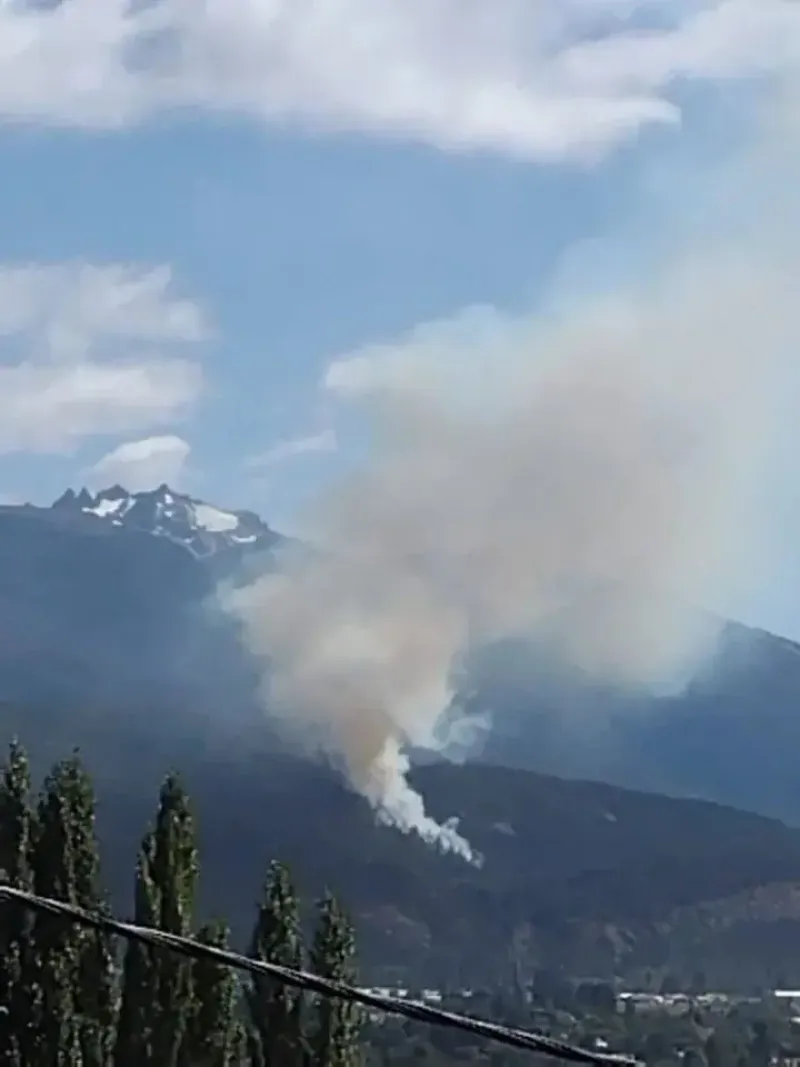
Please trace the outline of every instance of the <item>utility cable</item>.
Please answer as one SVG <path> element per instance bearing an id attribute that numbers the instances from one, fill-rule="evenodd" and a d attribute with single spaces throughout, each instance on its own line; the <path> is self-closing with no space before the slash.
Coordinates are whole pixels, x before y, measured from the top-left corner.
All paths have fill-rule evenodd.
<path id="1" fill-rule="evenodd" d="M 387 1014 L 401 1016 L 423 1023 L 469 1032 L 504 1045 L 573 1063 L 620 1067 L 640 1067 L 634 1059 L 623 1055 L 585 1049 L 542 1035 L 462 1015 L 416 1001 L 409 1001 L 357 988 L 304 971 L 246 957 L 226 949 L 203 944 L 193 939 L 118 920 L 106 915 L 5 885 L 0 885 L 0 902 L 16 903 L 36 911 L 62 917 L 83 926 L 93 928 L 151 947 L 171 949 L 191 959 L 212 961 L 257 976 L 267 976 L 293 988 L 347 1001 Z"/>

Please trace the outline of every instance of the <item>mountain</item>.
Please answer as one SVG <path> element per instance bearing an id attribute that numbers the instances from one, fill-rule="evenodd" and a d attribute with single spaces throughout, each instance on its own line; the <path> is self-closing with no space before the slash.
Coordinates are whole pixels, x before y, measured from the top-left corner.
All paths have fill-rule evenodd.
<path id="1" fill-rule="evenodd" d="M 529 647 L 511 644 L 489 650 L 473 664 L 461 705 L 471 715 L 490 715 L 491 726 L 476 749 L 482 759 L 507 766 L 534 769 L 561 775 L 601 779 L 629 787 L 685 796 L 703 797 L 800 823 L 800 780 L 796 772 L 796 754 L 800 749 L 800 644 L 730 622 L 724 627 L 715 659 L 678 691 L 657 695 L 602 686 L 574 674 L 561 673 L 535 656 Z"/>
<path id="2" fill-rule="evenodd" d="M 800 820 L 800 793 L 794 760 L 800 738 L 800 647 L 783 639 L 732 625 L 726 629 L 720 661 L 679 694 L 645 698 L 560 675 L 529 648 L 509 646 L 487 650 L 469 665 L 459 703 L 470 713 L 493 712 L 482 763 L 458 767 L 437 762 L 414 771 L 434 814 L 461 816 L 463 829 L 488 859 L 481 871 L 433 852 L 416 839 L 376 826 L 370 810 L 327 769 L 288 757 L 273 733 L 257 692 L 259 672 L 215 596 L 220 579 L 235 582 L 271 566 L 288 542 L 255 516 L 211 506 L 162 486 L 150 493 L 66 493 L 52 507 L 0 507 L 0 741 L 17 734 L 30 746 L 38 772 L 78 744 L 99 782 L 101 828 L 113 871 L 126 872 L 162 775 L 173 766 L 182 769 L 200 810 L 208 909 L 228 913 L 242 931 L 268 858 L 286 857 L 311 894 L 328 884 L 340 890 L 359 916 L 368 964 L 448 977 L 508 971 L 510 955 L 539 966 L 641 977 L 644 969 L 704 969 L 719 980 L 767 981 L 776 967 L 793 976 L 800 956 L 800 833 L 781 823 L 701 801 L 668 799 L 653 793 L 691 794 Z M 650 792 L 633 792 L 579 780 L 603 779 Z M 126 876 L 113 887 L 120 903 L 130 889 Z"/>
<path id="3" fill-rule="evenodd" d="M 271 567 L 291 543 L 253 513 L 211 505 L 162 485 L 151 492 L 131 493 L 118 485 L 97 493 L 67 491 L 50 507 L 0 507 L 0 698 L 17 710 L 6 713 L 7 730 L 35 707 L 55 745 L 69 741 L 74 714 L 90 715 L 104 734 L 152 729 L 152 740 L 220 731 L 244 747 L 267 729 L 258 691 L 259 667 L 244 648 L 233 620 L 222 611 L 215 593 L 220 580 L 239 583 Z M 473 716 L 490 712 L 492 726 L 473 753 L 485 762 L 566 776 L 607 780 L 628 787 L 707 798 L 800 823 L 800 782 L 794 764 L 800 741 L 800 646 L 782 638 L 729 623 L 713 668 L 701 672 L 682 692 L 649 696 L 629 693 L 556 672 L 549 660 L 529 647 L 511 644 L 486 650 L 469 662 L 456 704 Z"/>
<path id="4" fill-rule="evenodd" d="M 116 714 L 148 708 L 158 714 L 180 714 L 189 706 L 232 715 L 256 714 L 256 672 L 240 642 L 233 622 L 220 608 L 215 594 L 220 579 L 235 580 L 247 566 L 256 570 L 267 568 L 285 541 L 252 513 L 221 510 L 161 486 L 152 492 L 131 494 L 118 487 L 96 494 L 67 492 L 50 507 L 0 506 L 0 698 L 23 706 L 106 707 Z"/>
<path id="5" fill-rule="evenodd" d="M 228 554 L 246 547 L 247 551 L 272 549 L 283 539 L 253 512 L 221 510 L 200 500 L 173 491 L 165 483 L 154 490 L 132 493 L 117 485 L 92 495 L 84 488 L 77 493 L 70 488 L 53 503 L 51 510 L 63 515 L 94 517 L 105 521 L 113 527 L 134 530 L 165 538 L 185 547 L 196 557 L 203 558 L 222 552 Z"/>
<path id="6" fill-rule="evenodd" d="M 472 980 L 507 976 L 511 956 L 525 968 L 565 969 L 569 974 L 619 974 L 641 982 L 647 969 L 663 968 L 686 979 L 702 968 L 714 984 L 776 983 L 778 976 L 800 981 L 800 832 L 775 821 L 706 802 L 683 800 L 479 764 L 458 767 L 442 764 L 417 769 L 413 778 L 437 818 L 459 813 L 463 831 L 486 859 L 480 870 L 433 851 L 416 838 L 376 825 L 365 802 L 349 793 L 324 769 L 286 758 L 214 761 L 192 771 L 188 783 L 197 795 L 210 880 L 208 904 L 233 916 L 247 915 L 266 857 L 285 857 L 309 896 L 331 885 L 357 914 L 364 937 L 364 958 L 374 967 L 390 964 L 452 981 L 457 973 Z"/>
<path id="7" fill-rule="evenodd" d="M 462 767 L 443 764 L 417 769 L 414 778 L 437 816 L 461 812 L 463 829 L 486 858 L 480 870 L 430 849 L 417 838 L 377 825 L 365 801 L 347 791 L 327 768 L 274 753 L 202 749 L 195 741 L 180 753 L 185 781 L 196 802 L 200 832 L 204 912 L 231 917 L 239 944 L 244 940 L 266 864 L 275 857 L 288 861 L 308 904 L 328 886 L 340 895 L 358 921 L 363 966 L 376 981 L 405 980 L 466 985 L 509 980 L 512 974 L 543 969 L 596 977 L 622 976 L 632 984 L 642 984 L 648 971 L 687 982 L 701 969 L 712 986 L 740 988 L 800 979 L 800 833 L 778 822 L 704 802 L 674 799 L 478 764 Z M 81 733 L 100 793 L 99 826 L 116 909 L 127 911 L 130 903 L 134 849 L 153 810 L 160 771 L 152 754 L 127 746 L 110 765 L 88 729 Z M 137 769 L 136 788 L 118 771 L 121 762 Z"/>

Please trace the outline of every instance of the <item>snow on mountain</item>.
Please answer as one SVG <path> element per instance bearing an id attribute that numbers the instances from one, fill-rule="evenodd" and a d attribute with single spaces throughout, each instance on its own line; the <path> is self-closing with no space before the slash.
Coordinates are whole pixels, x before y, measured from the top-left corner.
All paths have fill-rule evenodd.
<path id="1" fill-rule="evenodd" d="M 223 550 L 247 548 L 271 548 L 281 537 L 253 512 L 224 510 L 171 489 L 165 483 L 154 490 L 132 493 L 117 484 L 94 495 L 84 488 L 77 493 L 70 488 L 51 506 L 55 510 L 93 516 L 114 526 L 134 529 L 167 538 L 184 546 L 198 557 L 208 556 Z"/>

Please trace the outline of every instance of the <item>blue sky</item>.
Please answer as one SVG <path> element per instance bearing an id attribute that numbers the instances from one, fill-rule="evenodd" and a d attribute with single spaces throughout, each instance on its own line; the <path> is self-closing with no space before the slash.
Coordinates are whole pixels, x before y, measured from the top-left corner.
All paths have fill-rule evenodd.
<path id="1" fill-rule="evenodd" d="M 167 263 L 173 271 L 173 290 L 199 303 L 208 318 L 210 335 L 200 354 L 208 377 L 208 395 L 200 403 L 192 437 L 191 485 L 198 491 L 242 503 L 257 494 L 271 513 L 292 508 L 293 484 L 320 475 L 331 466 L 331 454 L 310 452 L 273 477 L 267 494 L 244 462 L 290 439 L 320 436 L 329 428 L 314 396 L 327 361 L 363 344 L 394 337 L 421 322 L 446 317 L 478 302 L 516 310 L 529 305 L 568 247 L 605 230 L 635 196 L 635 160 L 624 168 L 612 161 L 600 171 L 556 167 L 540 168 L 500 157 L 455 157 L 424 146 L 374 143 L 365 138 L 289 136 L 241 123 L 172 123 L 111 134 L 6 130 L 0 132 L 0 166 L 5 174 L 3 254 L 8 262 L 126 264 L 142 269 Z M 86 434 L 75 453 L 28 455 L 22 485 L 13 485 L 22 456 L 7 456 L 8 492 L 51 493 L 105 452 L 111 441 Z"/>
<path id="2" fill-rule="evenodd" d="M 276 525 L 291 527 L 299 510 L 367 448 L 362 422 L 323 385 L 329 366 L 368 346 L 394 343 L 426 323 L 445 321 L 478 304 L 514 316 L 535 312 L 559 277 L 593 290 L 639 269 L 642 250 L 663 240 L 667 215 L 704 217 L 702 190 L 741 136 L 753 92 L 747 80 L 795 70 L 800 56 L 800 17 L 790 0 L 255 0 L 163 0 L 130 6 L 122 0 L 67 0 L 54 6 L 9 0 L 0 5 L 0 422 L 0 495 L 44 502 L 69 485 L 119 479 L 135 489 L 163 478 L 221 504 L 254 507 Z M 778 590 L 754 613 L 785 630 L 794 624 Z"/>

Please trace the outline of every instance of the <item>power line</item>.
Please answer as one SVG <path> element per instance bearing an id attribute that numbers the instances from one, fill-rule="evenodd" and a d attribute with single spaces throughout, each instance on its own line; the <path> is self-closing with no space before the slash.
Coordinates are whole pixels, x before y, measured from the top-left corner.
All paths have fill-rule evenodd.
<path id="1" fill-rule="evenodd" d="M 469 1017 L 424 1004 L 366 991 L 304 971 L 261 960 L 254 960 L 231 951 L 200 943 L 192 939 L 122 921 L 63 902 L 0 884 L 0 901 L 20 904 L 33 910 L 66 918 L 78 924 L 110 933 L 144 945 L 168 948 L 196 960 L 208 960 L 255 975 L 265 975 L 294 988 L 359 1004 L 386 1014 L 398 1015 L 423 1023 L 469 1032 L 510 1047 L 557 1058 L 573 1063 L 598 1065 L 602 1067 L 639 1067 L 631 1057 L 584 1049 L 546 1036 Z"/>

